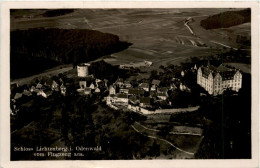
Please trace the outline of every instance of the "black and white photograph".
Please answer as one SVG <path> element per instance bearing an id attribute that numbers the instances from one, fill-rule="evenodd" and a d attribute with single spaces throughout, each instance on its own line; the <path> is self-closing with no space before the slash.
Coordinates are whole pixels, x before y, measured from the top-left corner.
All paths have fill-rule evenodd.
<path id="1" fill-rule="evenodd" d="M 9 109 L 0 112 L 8 114 L 10 126 L 10 145 L 8 149 L 10 153 L 10 161 L 56 161 L 140 160 L 171 160 L 252 159 L 252 96 L 254 92 L 252 88 L 252 35 L 252 10 L 251 6 L 212 8 L 214 7 L 162 8 L 126 8 L 103 8 L 101 4 L 99 8 L 23 8 L 9 8 L 10 29 L 9 34 L 9 59 L 10 65 L 9 84 Z"/>

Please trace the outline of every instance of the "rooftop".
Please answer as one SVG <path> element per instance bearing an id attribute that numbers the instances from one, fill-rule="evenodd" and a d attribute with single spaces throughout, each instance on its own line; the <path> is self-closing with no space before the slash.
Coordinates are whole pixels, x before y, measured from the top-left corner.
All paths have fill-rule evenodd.
<path id="1" fill-rule="evenodd" d="M 139 87 L 144 88 L 149 88 L 149 84 L 147 83 L 141 83 L 139 86 Z"/>

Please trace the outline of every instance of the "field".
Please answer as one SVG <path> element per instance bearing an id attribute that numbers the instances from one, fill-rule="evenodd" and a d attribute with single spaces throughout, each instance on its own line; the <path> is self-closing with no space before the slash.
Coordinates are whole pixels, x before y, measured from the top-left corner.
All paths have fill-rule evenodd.
<path id="1" fill-rule="evenodd" d="M 109 63 L 116 65 L 148 60 L 153 62 L 153 66 L 145 70 L 148 72 L 159 67 L 161 65 L 178 64 L 185 61 L 191 57 L 207 57 L 213 55 L 218 52 L 223 51 L 223 45 L 233 48 L 243 47 L 250 50 L 249 46 L 242 46 L 236 42 L 236 35 L 243 35 L 250 39 L 250 23 L 248 23 L 223 29 L 218 29 L 206 30 L 200 26 L 200 21 L 211 15 L 217 14 L 224 11 L 231 10 L 240 10 L 238 9 L 83 9 L 78 9 L 71 13 L 66 15 L 55 17 L 44 17 L 40 15 L 46 11 L 42 10 L 37 11 L 33 10 L 30 16 L 27 10 L 22 18 L 11 18 L 11 30 L 42 27 L 49 28 L 76 29 L 92 29 L 107 33 L 111 33 L 119 36 L 121 41 L 127 41 L 134 44 L 131 47 L 124 51 L 113 54 L 113 58 L 102 58 Z M 184 20 L 190 16 L 193 20 L 189 24 L 194 33 L 193 35 L 184 24 Z M 29 16 L 32 18 L 25 17 Z"/>

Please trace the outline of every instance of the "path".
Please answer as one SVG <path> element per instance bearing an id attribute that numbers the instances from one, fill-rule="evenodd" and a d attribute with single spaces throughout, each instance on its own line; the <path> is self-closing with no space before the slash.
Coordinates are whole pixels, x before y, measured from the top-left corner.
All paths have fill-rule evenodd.
<path id="1" fill-rule="evenodd" d="M 224 44 L 214 41 L 211 40 L 210 42 L 220 45 L 225 47 L 235 49 L 233 50 L 238 50 L 238 49 Z"/>
<path id="2" fill-rule="evenodd" d="M 169 134 L 180 135 L 188 135 L 197 136 L 201 136 L 201 134 L 192 133 L 188 133 L 176 132 L 169 132 Z M 160 132 L 160 130 L 154 129 L 149 128 L 139 123 L 140 122 L 134 122 L 143 128 L 147 130 L 158 132 Z"/>
<path id="3" fill-rule="evenodd" d="M 153 136 L 151 136 L 144 134 L 138 130 L 132 125 L 130 126 L 137 132 L 143 135 L 144 136 L 146 136 L 153 139 L 157 139 L 162 141 L 165 142 L 173 147 L 178 150 L 185 153 L 190 155 L 194 155 L 194 153 L 186 151 L 183 150 L 174 145 L 170 142 L 164 139 Z"/>

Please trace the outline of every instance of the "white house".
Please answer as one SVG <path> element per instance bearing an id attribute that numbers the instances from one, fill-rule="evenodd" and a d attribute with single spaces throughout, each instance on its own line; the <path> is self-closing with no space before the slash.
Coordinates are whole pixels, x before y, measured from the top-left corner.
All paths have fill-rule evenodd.
<path id="1" fill-rule="evenodd" d="M 98 87 L 95 89 L 95 93 L 100 93 L 100 89 Z"/>
<path id="2" fill-rule="evenodd" d="M 139 85 L 139 89 L 140 88 L 148 92 L 149 92 L 149 84 L 147 83 L 142 83 Z"/>
<path id="3" fill-rule="evenodd" d="M 94 89 L 95 89 L 95 86 L 92 82 L 89 87 L 89 88 Z"/>
<path id="4" fill-rule="evenodd" d="M 116 94 L 116 90 L 114 86 L 111 85 L 109 88 L 109 94 L 111 95 L 115 95 Z"/>
<path id="5" fill-rule="evenodd" d="M 87 87 L 87 82 L 85 81 L 79 81 L 79 85 L 81 89 L 82 88 L 83 89 Z"/>

